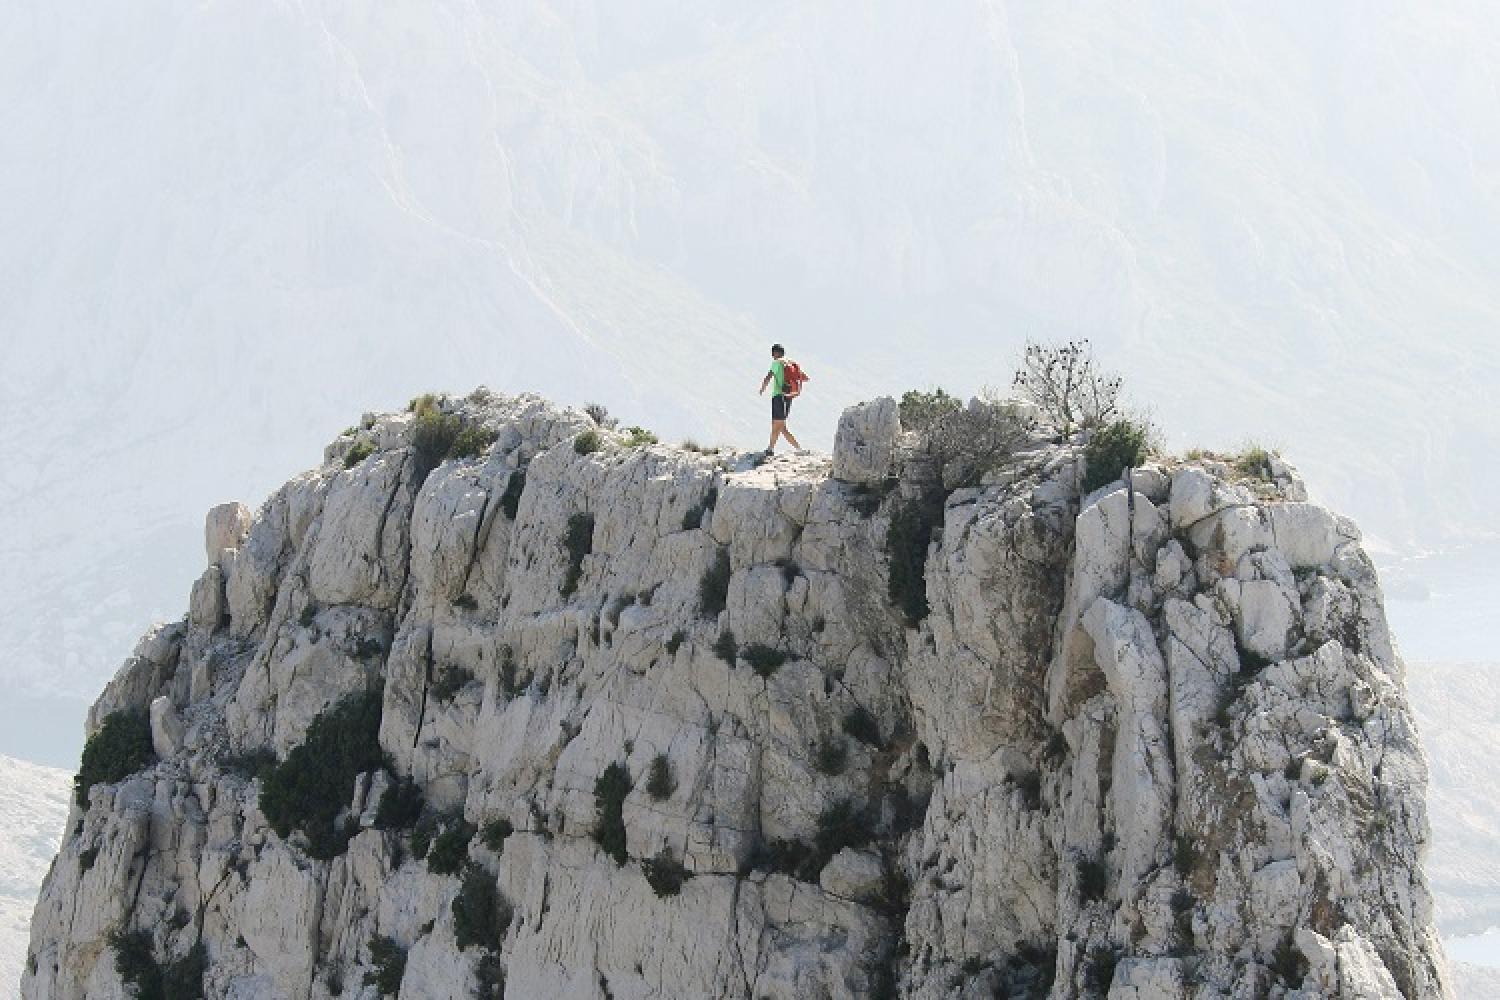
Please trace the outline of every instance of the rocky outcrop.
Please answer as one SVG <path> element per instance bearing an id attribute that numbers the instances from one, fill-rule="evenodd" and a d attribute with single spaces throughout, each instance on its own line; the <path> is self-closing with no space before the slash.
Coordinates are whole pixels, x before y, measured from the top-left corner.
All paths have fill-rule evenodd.
<path id="1" fill-rule="evenodd" d="M 36 908 L 24 997 L 125 997 L 115 931 L 145 931 L 152 961 L 177 973 L 201 957 L 205 994 L 217 997 L 934 997 L 1443 997 L 1444 970 L 1423 873 L 1425 772 L 1373 571 L 1352 524 L 1312 504 L 1285 465 L 1264 481 L 1236 481 L 1224 465 L 1160 463 L 1082 497 L 1083 448 L 1039 434 L 984 486 L 934 494 L 888 399 L 855 409 L 841 424 L 836 456 L 758 459 L 604 440 L 598 451 L 573 446 L 589 418 L 538 400 L 477 394 L 366 420 L 255 512 L 215 507 L 207 528 L 208 565 L 183 622 L 150 632 L 90 713 L 91 733 L 137 709 L 149 725 L 154 764 L 87 790 Z M 899 575 L 924 583 L 926 615 L 909 616 L 891 601 L 892 526 L 917 519 L 932 540 Z M 373 763 L 298 801 L 306 822 L 285 819 L 289 788 L 368 752 Z M 469 432 L 467 445 L 434 452 L 431 431 L 444 419 Z M 361 698 L 379 710 L 361 730 Z M 326 735 L 349 718 L 343 743 Z"/>

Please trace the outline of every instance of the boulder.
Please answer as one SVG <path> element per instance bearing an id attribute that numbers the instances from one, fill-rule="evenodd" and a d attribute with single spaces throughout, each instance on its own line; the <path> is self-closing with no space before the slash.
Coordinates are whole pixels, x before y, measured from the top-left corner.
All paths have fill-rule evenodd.
<path id="1" fill-rule="evenodd" d="M 844 409 L 838 424 L 833 455 L 833 477 L 851 483 L 880 483 L 894 474 L 897 449 L 901 428 L 897 403 L 891 396 L 880 398 Z"/>

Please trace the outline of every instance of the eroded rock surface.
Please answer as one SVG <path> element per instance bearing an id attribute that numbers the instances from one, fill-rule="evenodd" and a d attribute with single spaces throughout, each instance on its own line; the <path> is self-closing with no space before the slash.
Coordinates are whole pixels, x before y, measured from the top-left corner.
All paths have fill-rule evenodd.
<path id="1" fill-rule="evenodd" d="M 589 419 L 536 398 L 480 394 L 428 403 L 494 441 L 446 461 L 421 448 L 420 412 L 368 418 L 256 511 L 224 504 L 208 516 L 206 568 L 184 621 L 149 632 L 90 713 L 91 733 L 120 711 L 141 711 L 157 761 L 77 804 L 34 915 L 25 998 L 126 997 L 110 933 L 143 929 L 163 967 L 203 944 L 205 994 L 237 998 L 468 997 L 993 998 L 1441 997 L 1445 972 L 1423 874 L 1426 775 L 1373 570 L 1352 524 L 1314 505 L 1282 462 L 1267 482 L 1233 482 L 1224 466 L 1160 464 L 1083 498 L 1081 448 L 1039 436 L 991 485 L 928 502 L 889 399 L 854 409 L 841 424 L 838 455 L 755 460 L 616 440 L 587 455 L 572 446 Z M 380 766 L 333 790 L 341 849 L 320 860 L 303 831 L 279 836 L 260 807 L 267 753 L 285 762 L 324 714 L 366 691 L 378 695 Z M 915 624 L 890 599 L 889 525 L 914 510 L 935 522 L 922 574 L 929 613 Z M 492 890 L 499 931 L 475 944 L 468 903 Z M 401 792 L 420 792 L 420 813 L 392 819 Z M 379 972 L 391 950 L 406 957 L 393 982 Z"/>

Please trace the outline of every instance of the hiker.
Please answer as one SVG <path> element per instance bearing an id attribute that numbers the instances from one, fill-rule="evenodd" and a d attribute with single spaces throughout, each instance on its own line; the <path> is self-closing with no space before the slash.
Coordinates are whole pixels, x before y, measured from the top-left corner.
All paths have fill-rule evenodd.
<path id="1" fill-rule="evenodd" d="M 785 437 L 792 447 L 800 451 L 801 445 L 787 427 L 786 423 L 793 399 L 800 393 L 802 384 L 808 379 L 795 361 L 785 360 L 785 349 L 779 344 L 774 344 L 771 349 L 772 362 L 760 388 L 760 394 L 764 394 L 767 386 L 774 383 L 772 399 L 772 427 L 770 439 L 766 453 L 768 457 L 774 454 L 774 448 L 779 437 Z"/>

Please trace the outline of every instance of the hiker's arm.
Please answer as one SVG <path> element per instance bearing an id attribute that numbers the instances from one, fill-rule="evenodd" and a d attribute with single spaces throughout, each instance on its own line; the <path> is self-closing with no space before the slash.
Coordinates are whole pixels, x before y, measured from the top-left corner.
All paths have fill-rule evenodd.
<path id="1" fill-rule="evenodd" d="M 763 394 L 765 390 L 772 378 L 772 373 L 769 371 L 763 379 L 759 392 L 759 394 Z"/>

